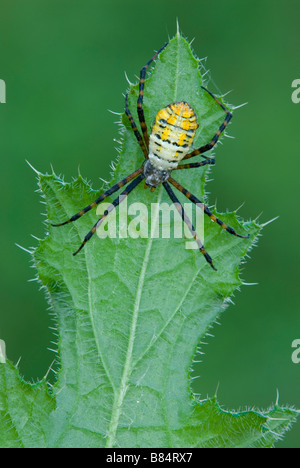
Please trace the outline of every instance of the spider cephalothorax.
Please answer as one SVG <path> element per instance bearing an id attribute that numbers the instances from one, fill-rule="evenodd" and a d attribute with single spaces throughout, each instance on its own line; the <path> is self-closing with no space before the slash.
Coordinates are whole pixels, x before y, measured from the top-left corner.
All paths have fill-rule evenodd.
<path id="1" fill-rule="evenodd" d="M 150 159 L 149 159 L 144 163 L 144 168 L 145 184 L 153 190 L 154 189 L 159 185 L 164 182 L 169 178 L 171 171 L 172 170 L 165 170 L 160 167 L 157 167 L 157 165 L 152 163 Z"/>
<path id="2" fill-rule="evenodd" d="M 114 200 L 84 239 L 81 245 L 74 255 L 80 251 L 92 236 L 108 214 L 144 179 L 146 187 L 150 187 L 152 191 L 159 185 L 163 185 L 173 203 L 190 230 L 201 252 L 211 267 L 215 269 L 211 258 L 205 249 L 190 220 L 185 213 L 182 205 L 177 198 L 170 185 L 171 184 L 187 197 L 190 201 L 196 204 L 215 222 L 232 235 L 244 238 L 250 237 L 240 235 L 213 214 L 206 205 L 171 177 L 171 172 L 174 170 L 195 168 L 215 164 L 214 160 L 202 154 L 213 148 L 231 119 L 232 115 L 220 101 L 206 88 L 202 87 L 217 103 L 224 111 L 226 115 L 223 122 L 210 142 L 203 146 L 190 152 L 198 125 L 197 117 L 192 107 L 186 102 L 182 101 L 172 103 L 158 111 L 149 137 L 143 109 L 143 100 L 146 71 L 148 67 L 168 44 L 166 43 L 149 61 L 142 69 L 140 73 L 139 92 L 137 103 L 137 111 L 142 132 L 142 136 L 136 126 L 128 105 L 128 93 L 125 98 L 125 112 L 129 119 L 132 129 L 145 156 L 145 160 L 142 166 L 110 188 L 101 195 L 92 203 L 63 223 L 52 226 L 61 226 L 75 221 L 122 187 L 127 185 L 126 189 Z M 196 163 L 178 164 L 183 160 L 196 156 L 201 154 L 204 160 Z"/>

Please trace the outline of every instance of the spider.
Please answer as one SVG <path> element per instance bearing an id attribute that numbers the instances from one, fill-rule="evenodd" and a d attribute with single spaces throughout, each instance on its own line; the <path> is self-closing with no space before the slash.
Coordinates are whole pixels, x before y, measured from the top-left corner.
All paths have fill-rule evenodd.
<path id="1" fill-rule="evenodd" d="M 109 205 L 107 209 L 91 230 L 85 237 L 79 248 L 73 255 L 77 255 L 94 234 L 100 225 L 113 209 L 139 185 L 141 181 L 145 180 L 145 188 L 150 187 L 151 191 L 155 190 L 158 185 L 162 184 L 183 220 L 187 225 L 200 251 L 212 268 L 216 270 L 211 257 L 205 249 L 191 222 L 170 185 L 178 190 L 193 203 L 201 207 L 205 214 L 209 216 L 212 221 L 218 224 L 230 234 L 245 239 L 250 237 L 241 235 L 214 215 L 205 204 L 171 177 L 171 171 L 202 167 L 215 164 L 215 160 L 203 154 L 212 149 L 233 116 L 228 110 L 209 90 L 202 86 L 203 90 L 209 94 L 224 111 L 226 116 L 223 122 L 210 142 L 203 146 L 190 152 L 198 125 L 196 114 L 191 106 L 186 101 L 174 102 L 158 111 L 149 137 L 145 120 L 143 106 L 144 87 L 147 68 L 167 46 L 168 41 L 147 63 L 140 71 L 139 88 L 137 103 L 137 111 L 142 133 L 140 133 L 129 109 L 128 92 L 125 97 L 125 112 L 128 118 L 135 136 L 144 154 L 145 159 L 141 167 L 136 170 L 101 194 L 96 200 L 66 221 L 60 224 L 51 224 L 55 227 L 62 226 L 75 221 L 122 187 L 127 185 L 126 189 Z M 178 165 L 183 160 L 189 159 L 200 154 L 205 159 L 199 162 Z"/>

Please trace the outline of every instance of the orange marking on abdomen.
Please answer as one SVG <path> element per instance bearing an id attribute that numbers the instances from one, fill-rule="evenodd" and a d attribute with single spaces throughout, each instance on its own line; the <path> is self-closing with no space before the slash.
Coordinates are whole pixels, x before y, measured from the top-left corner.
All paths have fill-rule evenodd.
<path id="1" fill-rule="evenodd" d="M 167 123 L 173 125 L 176 123 L 177 119 L 175 115 L 170 115 L 168 119 L 167 118 Z"/>
<path id="2" fill-rule="evenodd" d="M 181 147 L 185 142 L 186 138 L 186 132 L 182 132 L 184 133 L 181 133 L 179 137 L 178 143 Z"/>
<path id="3" fill-rule="evenodd" d="M 163 140 L 167 140 L 170 134 L 171 130 L 171 128 L 170 127 L 166 127 L 162 133 L 161 135 L 161 139 Z"/>
<path id="4" fill-rule="evenodd" d="M 184 118 L 187 119 L 192 118 L 190 117 L 194 116 L 194 112 L 192 108 L 185 102 L 177 102 L 170 105 L 170 106 L 172 110 L 175 114 Z"/>

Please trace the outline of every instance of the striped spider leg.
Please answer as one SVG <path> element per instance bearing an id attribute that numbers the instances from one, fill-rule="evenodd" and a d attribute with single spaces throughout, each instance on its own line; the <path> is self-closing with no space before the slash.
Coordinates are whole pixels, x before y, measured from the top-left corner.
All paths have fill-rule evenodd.
<path id="1" fill-rule="evenodd" d="M 169 177 L 168 182 L 172 184 L 175 187 L 192 202 L 197 205 L 203 210 L 205 214 L 209 216 L 212 221 L 218 224 L 229 233 L 240 238 L 247 239 L 250 237 L 249 235 L 245 236 L 242 235 L 237 233 L 234 229 L 227 225 L 210 211 L 207 205 L 206 205 L 199 199 L 186 189 L 180 184 L 171 177 Z"/>
<path id="2" fill-rule="evenodd" d="M 149 137 L 145 120 L 143 106 L 144 86 L 147 69 L 149 66 L 166 47 L 168 44 L 168 42 L 161 47 L 158 51 L 147 63 L 141 70 L 140 72 L 139 89 L 139 93 L 137 103 L 137 111 L 140 124 L 143 135 L 144 140 L 147 148 L 149 147 Z"/>
<path id="3" fill-rule="evenodd" d="M 108 214 L 125 199 L 128 195 L 144 178 L 143 170 L 143 166 L 132 173 L 111 187 L 98 197 L 96 200 L 66 221 L 62 223 L 58 224 L 52 224 L 53 227 L 57 227 L 65 225 L 75 221 L 91 210 L 93 208 L 99 204 L 105 199 L 117 191 L 131 181 L 127 188 L 109 205 L 107 209 L 102 216 L 97 222 L 89 233 L 85 236 L 84 240 L 79 248 L 73 255 L 77 255 L 87 242 L 92 236 Z"/>
<path id="4" fill-rule="evenodd" d="M 215 165 L 215 159 L 213 158 L 208 158 L 203 161 L 198 162 L 194 163 L 190 163 L 178 165 L 174 170 L 187 169 L 193 168 L 202 167 L 206 165 Z"/>
<path id="5" fill-rule="evenodd" d="M 104 213 L 85 237 L 82 243 L 77 251 L 73 254 L 74 256 L 78 254 L 93 235 L 104 220 L 110 213 L 114 209 L 125 199 L 144 178 L 144 174 L 140 172 L 140 175 L 132 181 L 122 193 L 111 203 L 105 211 Z"/>
<path id="6" fill-rule="evenodd" d="M 220 136 L 225 129 L 232 118 L 232 114 L 208 89 L 203 86 L 201 86 L 202 89 L 208 93 L 225 112 L 226 116 L 224 120 L 216 133 L 212 139 L 209 143 L 185 155 L 186 156 L 182 159 L 188 159 L 195 156 L 200 154 L 202 157 L 206 157 L 202 154 L 212 149 L 215 145 L 219 139 Z"/>
<path id="7" fill-rule="evenodd" d="M 204 256 L 206 260 L 211 266 L 215 271 L 217 270 L 213 264 L 212 259 L 205 249 L 192 223 L 189 218 L 185 212 L 183 207 L 174 193 L 172 189 L 168 183 L 164 181 L 163 185 L 167 192 L 174 205 L 182 218 L 184 222 L 188 227 L 193 236 L 193 237 L 197 244 L 200 251 Z"/>

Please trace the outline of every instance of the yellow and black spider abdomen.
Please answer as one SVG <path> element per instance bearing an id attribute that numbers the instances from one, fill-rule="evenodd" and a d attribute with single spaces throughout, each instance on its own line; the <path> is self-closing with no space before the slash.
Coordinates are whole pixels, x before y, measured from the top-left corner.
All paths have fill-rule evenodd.
<path id="1" fill-rule="evenodd" d="M 176 167 L 179 161 L 181 161 L 189 151 L 193 142 L 198 125 L 196 114 L 191 106 L 185 102 L 175 102 L 162 109 L 157 113 L 150 137 L 149 152 L 149 158 L 153 165 L 162 169 L 170 169 Z"/>

